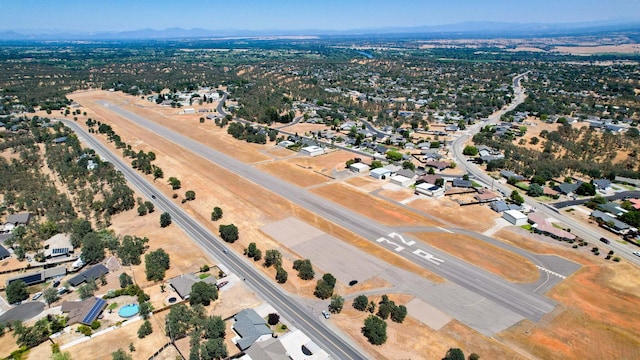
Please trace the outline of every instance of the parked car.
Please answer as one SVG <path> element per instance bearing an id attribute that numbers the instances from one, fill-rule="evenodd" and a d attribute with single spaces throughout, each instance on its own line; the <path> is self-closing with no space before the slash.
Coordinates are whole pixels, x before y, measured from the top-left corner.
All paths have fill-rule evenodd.
<path id="1" fill-rule="evenodd" d="M 54 280 L 52 286 L 53 288 L 54 286 L 54 288 L 59 286 L 60 285 L 60 281 L 58 280 Z"/>
<path id="2" fill-rule="evenodd" d="M 216 284 L 217 288 L 219 289 L 228 284 L 228 281 L 223 281 L 221 282 Z"/>
<path id="3" fill-rule="evenodd" d="M 330 317 L 330 313 L 328 311 L 324 310 L 322 311 L 322 315 L 323 315 L 325 319 L 329 319 Z"/>
<path id="4" fill-rule="evenodd" d="M 57 294 L 60 295 L 64 294 L 68 292 L 68 289 L 67 288 L 63 286 L 63 287 L 58 288 L 57 290 Z"/>
<path id="5" fill-rule="evenodd" d="M 42 292 L 38 292 L 34 294 L 32 298 L 33 301 L 34 299 L 34 301 L 40 298 L 43 294 Z"/>

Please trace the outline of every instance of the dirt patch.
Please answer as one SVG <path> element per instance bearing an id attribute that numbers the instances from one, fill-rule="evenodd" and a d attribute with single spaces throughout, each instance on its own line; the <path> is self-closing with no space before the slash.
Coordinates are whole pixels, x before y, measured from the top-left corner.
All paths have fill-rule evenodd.
<path id="1" fill-rule="evenodd" d="M 406 200 L 414 196 L 414 191 L 410 189 L 403 188 L 399 188 L 394 190 L 389 190 L 389 189 L 378 192 L 378 194 L 386 198 L 390 199 L 394 201 L 399 202 Z"/>
<path id="2" fill-rule="evenodd" d="M 551 290 L 547 295 L 561 304 L 556 311 L 548 315 L 536 324 L 526 321 L 500 334 L 500 338 L 510 346 L 526 349 L 532 356 L 548 359 L 583 358 L 638 358 L 640 354 L 640 336 L 637 331 L 637 319 L 640 314 L 640 299 L 637 295 L 640 269 L 633 265 L 611 263 L 589 254 L 579 252 L 556 245 L 528 241 L 521 235 L 508 231 L 502 230 L 497 233 L 498 237 L 533 251 L 544 253 L 556 253 L 584 265 L 581 269 Z"/>
<path id="3" fill-rule="evenodd" d="M 509 281 L 519 283 L 531 283 L 536 281 L 539 276 L 539 272 L 533 263 L 521 256 L 510 252 L 472 237 L 458 234 L 440 233 L 414 233 L 412 235 L 435 247 L 461 259 L 502 277 Z M 518 268 L 518 272 L 513 270 Z"/>
<path id="4" fill-rule="evenodd" d="M 264 151 L 268 154 L 274 156 L 278 158 L 282 158 L 292 156 L 297 154 L 291 150 L 284 148 L 280 146 L 276 146 L 271 149 Z"/>
<path id="5" fill-rule="evenodd" d="M 420 211 L 431 214 L 454 225 L 474 231 L 479 232 L 483 232 L 491 228 L 500 215 L 491 210 L 488 206 L 475 205 L 465 206 L 461 206 L 447 197 L 440 199 L 434 199 L 422 198 L 409 202 L 408 205 Z"/>
<path id="6" fill-rule="evenodd" d="M 461 348 L 468 355 L 474 352 L 487 359 L 526 359 L 526 357 L 520 356 L 506 346 L 492 339 L 487 338 L 454 320 L 440 330 L 436 331 L 421 323 L 409 315 L 401 325 L 387 319 L 387 342 L 380 346 L 372 346 L 360 332 L 365 319 L 371 314 L 353 309 L 352 302 L 347 302 L 341 314 L 332 315 L 331 321 L 352 337 L 356 343 L 376 359 L 440 359 L 445 355 L 448 349 L 454 347 Z M 389 294 L 390 299 L 399 305 L 408 303 L 411 297 L 407 295 Z M 381 297 L 368 297 L 377 303 Z"/>
<path id="7" fill-rule="evenodd" d="M 354 211 L 388 226 L 437 226 L 441 224 L 383 200 L 372 197 L 367 194 L 356 191 L 349 187 L 342 184 L 331 184 L 310 190 L 317 194 L 326 198 Z"/>
<path id="8" fill-rule="evenodd" d="M 551 51 L 569 54 L 580 55 L 588 55 L 606 53 L 636 53 L 640 52 L 640 44 L 622 44 L 620 45 L 610 45 L 588 46 L 558 46 L 554 47 Z"/>
<path id="9" fill-rule="evenodd" d="M 297 133 L 303 135 L 305 134 L 308 135 L 313 131 L 314 132 L 318 131 L 327 130 L 331 127 L 323 124 L 301 123 L 300 123 L 282 129 L 290 133 Z"/>
<path id="10" fill-rule="evenodd" d="M 369 176 L 356 176 L 358 177 L 353 177 L 344 181 L 344 182 L 357 188 L 362 191 L 369 192 L 380 189 L 383 185 L 387 183 L 373 178 Z"/>
<path id="11" fill-rule="evenodd" d="M 354 154 L 346 151 L 337 150 L 335 151 L 331 151 L 320 156 L 312 157 L 303 157 L 293 160 L 287 160 L 290 162 L 294 161 L 298 164 L 309 167 L 313 170 L 322 174 L 331 175 L 341 171 L 348 171 L 346 168 L 346 161 L 354 158 Z"/>
<path id="12" fill-rule="evenodd" d="M 330 181 L 331 179 L 325 176 L 315 173 L 313 169 L 298 163 L 298 158 L 287 161 L 269 162 L 257 165 L 256 168 L 262 171 L 266 172 L 284 180 L 294 185 L 302 187 L 307 187 L 324 183 Z"/>

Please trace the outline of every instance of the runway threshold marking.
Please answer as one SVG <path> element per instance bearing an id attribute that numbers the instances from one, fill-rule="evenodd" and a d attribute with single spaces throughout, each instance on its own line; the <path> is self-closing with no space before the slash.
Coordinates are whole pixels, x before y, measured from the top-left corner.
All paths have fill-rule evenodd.
<path id="1" fill-rule="evenodd" d="M 550 270 L 542 267 L 540 266 L 536 266 L 538 269 L 545 272 L 558 277 L 562 279 L 566 279 L 566 276 L 563 275 Z"/>

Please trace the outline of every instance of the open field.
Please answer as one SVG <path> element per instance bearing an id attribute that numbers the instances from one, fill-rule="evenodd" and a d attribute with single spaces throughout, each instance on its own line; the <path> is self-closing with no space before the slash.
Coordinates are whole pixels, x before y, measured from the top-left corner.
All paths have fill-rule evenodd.
<path id="1" fill-rule="evenodd" d="M 398 187 L 397 189 L 386 189 L 377 193 L 381 196 L 390 199 L 394 201 L 399 202 L 406 200 L 414 196 L 414 191 L 411 189 Z"/>
<path id="2" fill-rule="evenodd" d="M 453 225 L 479 232 L 483 232 L 494 226 L 496 219 L 500 218 L 500 215 L 493 211 L 487 206 L 474 205 L 466 206 L 461 206 L 457 203 L 453 201 L 448 197 L 436 200 L 427 198 L 422 198 L 409 202 L 408 205 L 420 211 L 431 214 Z"/>
<path id="3" fill-rule="evenodd" d="M 587 46 L 556 46 L 550 51 L 555 52 L 577 55 L 589 55 L 607 53 L 620 53 L 624 54 L 635 53 L 640 53 L 640 44 L 623 44 L 619 45 L 609 45 Z"/>
<path id="4" fill-rule="evenodd" d="M 530 261 L 523 257 L 469 236 L 436 232 L 438 233 L 412 233 L 414 237 L 418 238 L 435 247 L 461 259 L 500 276 L 509 281 L 519 283 L 531 283 L 536 281 L 539 276 L 539 272 L 535 265 Z"/>
<path id="5" fill-rule="evenodd" d="M 371 313 L 358 311 L 352 308 L 352 302 L 347 302 L 342 313 L 332 315 L 331 321 L 352 337 L 356 343 L 369 351 L 377 359 L 439 359 L 443 357 L 449 348 L 456 347 L 460 348 L 468 355 L 474 352 L 486 359 L 526 359 L 506 346 L 492 339 L 488 339 L 455 320 L 436 331 L 414 319 L 410 313 L 401 325 L 387 319 L 387 342 L 380 346 L 371 346 L 360 332 L 366 318 Z M 410 296 L 402 294 L 389 294 L 389 298 L 398 304 L 406 304 L 411 300 Z M 381 297 L 370 296 L 369 299 L 377 303 Z"/>
<path id="6" fill-rule="evenodd" d="M 286 161 L 268 162 L 257 165 L 255 167 L 260 170 L 275 176 L 296 186 L 305 187 L 322 184 L 331 180 L 330 178 L 316 173 L 313 169 L 310 169 L 298 163 L 298 158 L 295 158 L 290 161 Z"/>
<path id="7" fill-rule="evenodd" d="M 311 191 L 343 206 L 388 226 L 398 226 L 402 225 L 409 226 L 437 226 L 441 224 L 411 212 L 401 207 L 379 199 L 372 197 L 367 194 L 360 192 L 342 184 L 332 184 L 313 189 Z"/>
<path id="8" fill-rule="evenodd" d="M 353 186 L 354 187 L 366 192 L 370 192 L 381 188 L 383 185 L 388 183 L 388 182 L 380 180 L 375 179 L 370 176 L 367 175 L 363 176 L 358 176 L 350 178 L 344 181 L 345 183 Z"/>
<path id="9" fill-rule="evenodd" d="M 606 358 L 631 359 L 640 357 L 640 336 L 637 331 L 637 319 L 640 314 L 640 298 L 638 294 L 640 271 L 636 266 L 622 263 L 618 264 L 610 262 L 552 244 L 548 245 L 532 242 L 523 236 L 503 229 L 496 234 L 498 239 L 505 240 L 526 248 L 535 247 L 539 253 L 555 253 L 585 265 L 580 270 L 551 290 L 547 295 L 561 304 L 557 310 L 544 318 L 537 324 L 526 321 L 500 334 L 497 338 L 509 345 L 528 352 L 537 358 L 552 359 L 580 358 L 589 359 L 601 359 Z"/>

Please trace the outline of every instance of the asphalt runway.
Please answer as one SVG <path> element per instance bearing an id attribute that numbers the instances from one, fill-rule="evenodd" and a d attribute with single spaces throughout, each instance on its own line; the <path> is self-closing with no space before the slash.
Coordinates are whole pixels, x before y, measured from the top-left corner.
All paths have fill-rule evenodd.
<path id="1" fill-rule="evenodd" d="M 555 308 L 555 301 L 512 284 L 497 276 L 413 239 L 396 234 L 392 229 L 327 200 L 266 173 L 260 171 L 233 158 L 210 148 L 187 137 L 155 123 L 143 117 L 105 101 L 97 101 L 96 103 L 178 145 L 292 202 L 320 216 L 384 247 L 473 292 L 533 321 L 537 321 Z"/>

